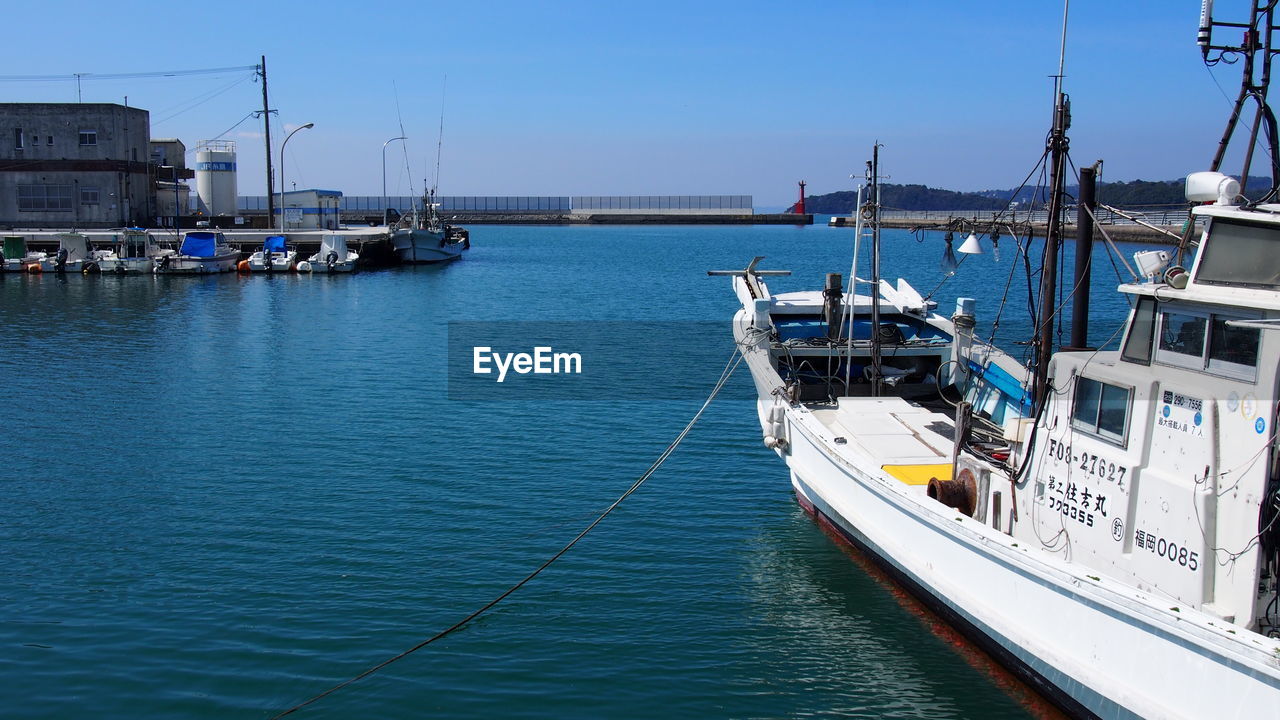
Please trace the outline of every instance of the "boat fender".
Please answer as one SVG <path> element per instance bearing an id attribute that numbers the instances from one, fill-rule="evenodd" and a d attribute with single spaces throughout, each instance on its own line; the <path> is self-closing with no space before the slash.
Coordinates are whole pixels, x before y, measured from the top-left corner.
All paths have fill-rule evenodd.
<path id="1" fill-rule="evenodd" d="M 328 272 L 333 273 L 338 260 L 338 256 L 336 251 L 330 251 L 326 257 L 326 263 Z"/>
<path id="2" fill-rule="evenodd" d="M 31 274 L 39 274 L 43 272 L 43 270 L 39 263 L 33 263 L 27 266 L 27 272 Z"/>
<path id="3" fill-rule="evenodd" d="M 97 262 L 85 262 L 82 267 L 82 274 L 95 274 L 101 272 L 101 268 Z"/>
<path id="4" fill-rule="evenodd" d="M 296 268 L 299 273 L 308 273 L 312 271 L 312 264 L 308 261 L 302 261 L 297 264 Z"/>
<path id="5" fill-rule="evenodd" d="M 237 271 L 242 274 L 251 272 L 250 264 L 248 260 L 242 260 L 237 263 Z"/>
<path id="6" fill-rule="evenodd" d="M 785 449 L 789 443 L 786 438 L 785 407 L 780 401 L 775 401 L 769 409 L 765 424 L 764 443 L 769 449 Z"/>
<path id="7" fill-rule="evenodd" d="M 973 473 L 969 468 L 962 468 L 954 478 L 942 480 L 935 477 L 930 479 L 927 488 L 927 496 L 968 516 L 972 517 L 977 505 L 977 483 Z"/>

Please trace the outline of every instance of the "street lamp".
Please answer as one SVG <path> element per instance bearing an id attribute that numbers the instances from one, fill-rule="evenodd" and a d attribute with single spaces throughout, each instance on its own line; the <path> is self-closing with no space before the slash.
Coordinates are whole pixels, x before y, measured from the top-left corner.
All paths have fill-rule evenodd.
<path id="1" fill-rule="evenodd" d="M 401 141 L 406 140 L 406 136 L 401 136 L 385 141 L 382 147 L 382 203 L 384 208 L 383 219 L 383 227 L 387 226 L 388 222 L 388 203 L 386 187 L 385 151 L 388 144 L 395 141 Z"/>
<path id="2" fill-rule="evenodd" d="M 290 138 L 298 131 L 314 127 L 314 123 L 309 122 L 291 131 L 282 144 L 280 156 L 280 172 L 281 178 L 280 186 L 281 190 L 280 201 L 280 230 L 283 235 L 285 229 L 284 210 L 285 178 L 285 148 Z"/>

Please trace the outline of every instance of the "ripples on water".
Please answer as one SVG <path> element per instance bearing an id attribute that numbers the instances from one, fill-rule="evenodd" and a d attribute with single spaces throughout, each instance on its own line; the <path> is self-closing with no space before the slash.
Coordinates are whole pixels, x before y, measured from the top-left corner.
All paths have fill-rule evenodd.
<path id="1" fill-rule="evenodd" d="M 447 627 L 537 566 L 622 492 L 684 425 L 721 368 L 672 364 L 673 379 L 654 377 L 651 400 L 463 403 L 445 399 L 445 323 L 450 320 L 638 320 L 723 322 L 726 358 L 733 301 L 726 280 L 705 278 L 706 269 L 740 267 L 758 253 L 798 276 L 773 282 L 776 291 L 820 286 L 823 271 L 847 272 L 850 230 L 775 227 L 647 228 L 477 227 L 469 257 L 452 266 L 364 273 L 350 277 L 4 277 L 0 279 L 2 475 L 0 617 L 0 706 L 9 717 L 260 717 L 287 707 Z M 1021 717 L 1028 711 L 847 555 L 794 505 L 784 465 L 761 446 L 744 368 L 682 447 L 652 480 L 561 561 L 482 620 L 304 711 L 303 717 L 532 717 Z M 906 233 L 886 233 L 886 276 L 904 273 L 926 292 L 936 284 L 940 244 L 917 245 Z M 1008 268 L 978 257 L 939 296 L 948 311 L 955 294 L 974 294 L 988 323 Z M 1125 309 L 1099 279 L 1100 340 L 1110 334 Z M 1018 282 L 1003 326 L 1012 340 L 1027 331 Z"/>

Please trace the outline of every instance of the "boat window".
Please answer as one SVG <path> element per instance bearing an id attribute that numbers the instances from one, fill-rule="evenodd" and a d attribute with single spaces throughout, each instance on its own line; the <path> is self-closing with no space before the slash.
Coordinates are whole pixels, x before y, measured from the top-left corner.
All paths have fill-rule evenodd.
<path id="1" fill-rule="evenodd" d="M 1077 380 L 1072 422 L 1075 428 L 1109 441 L 1123 445 L 1126 439 L 1127 421 L 1131 396 L 1131 389 L 1080 376 Z"/>
<path id="2" fill-rule="evenodd" d="M 1152 353 L 1152 342 L 1154 333 L 1156 306 L 1154 299 L 1147 297 L 1140 297 L 1134 311 L 1122 354 L 1123 359 L 1130 362 L 1145 364 L 1150 364 Z"/>
<path id="3" fill-rule="evenodd" d="M 1203 360 L 1207 321 L 1205 316 L 1169 311 L 1162 313 L 1159 341 L 1160 359 L 1175 364 L 1199 368 L 1203 368 Z"/>
<path id="4" fill-rule="evenodd" d="M 1212 221 L 1209 235 L 1202 250 L 1196 277 L 1197 283 L 1275 288 L 1280 286 L 1280 233 L 1274 227 L 1249 224 L 1217 218 Z"/>
<path id="5" fill-rule="evenodd" d="M 1240 319 L 1214 315 L 1211 322 L 1208 356 L 1208 368 L 1212 371 L 1252 380 L 1256 377 L 1257 356 L 1260 339 L 1260 330 L 1256 328 L 1240 327 L 1233 326 L 1232 322 Z"/>

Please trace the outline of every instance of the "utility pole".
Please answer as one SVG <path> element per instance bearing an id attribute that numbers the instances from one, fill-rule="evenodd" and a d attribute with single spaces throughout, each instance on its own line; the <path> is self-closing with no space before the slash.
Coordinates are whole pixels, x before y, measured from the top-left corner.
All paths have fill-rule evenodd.
<path id="1" fill-rule="evenodd" d="M 268 216 L 268 227 L 272 227 L 274 223 L 275 208 L 274 203 L 274 190 L 270 127 L 270 112 L 268 98 L 267 77 L 265 55 L 263 55 L 258 69 L 262 82 L 262 88 L 263 108 L 261 112 L 264 123 L 264 131 L 266 158 L 266 169 Z"/>

